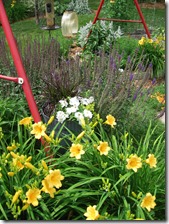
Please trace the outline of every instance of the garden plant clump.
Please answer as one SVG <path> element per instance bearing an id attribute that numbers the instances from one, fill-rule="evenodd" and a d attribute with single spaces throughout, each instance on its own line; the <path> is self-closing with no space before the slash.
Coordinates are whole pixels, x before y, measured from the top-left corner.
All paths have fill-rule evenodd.
<path id="1" fill-rule="evenodd" d="M 163 133 L 159 135 L 151 148 L 149 144 L 153 131 L 150 123 L 145 137 L 138 142 L 135 142 L 132 136 L 127 132 L 119 134 L 116 130 L 117 121 L 111 114 L 107 115 L 105 121 L 100 118 L 99 114 L 96 114 L 88 124 L 83 120 L 82 125 L 83 131 L 77 136 L 72 133 L 66 137 L 73 142 L 65 154 L 58 158 L 55 157 L 60 147 L 59 139 L 55 135 L 55 130 L 52 130 L 50 134 L 46 134 L 47 127 L 53 120 L 53 116 L 46 125 L 41 122 L 34 123 L 31 117 L 26 117 L 19 121 L 18 130 L 18 140 L 11 139 L 11 144 L 6 145 L 5 140 L 5 136 L 2 128 L 0 134 L 2 147 L 0 180 L 1 182 L 1 219 L 12 220 L 10 219 L 43 220 L 81 220 L 85 219 L 90 220 L 130 220 L 141 219 L 158 220 L 158 214 L 163 213 L 163 204 L 165 200 L 165 175 L 164 150 L 165 144 L 163 138 Z M 48 144 L 35 149 L 35 140 L 43 138 Z M 108 125 L 111 135 L 107 135 L 103 127 Z"/>
<path id="2" fill-rule="evenodd" d="M 35 123 L 29 109 L 21 85 L 0 79 L 0 220 L 91 220 L 117 221 L 121 220 L 132 221 L 139 220 L 162 221 L 166 219 L 165 145 L 165 126 L 158 118 L 158 114 L 165 109 L 165 56 L 165 29 L 155 29 L 151 39 L 144 37 L 137 39 L 126 35 L 127 26 L 121 24 L 116 26 L 115 23 L 99 21 L 92 26 L 93 12 L 98 6 L 95 1 L 65 1 L 58 5 L 55 1 L 55 9 L 59 17 L 70 5 L 73 10 L 78 9 L 78 14 L 80 25 L 79 34 L 73 39 L 65 39 L 61 34 L 61 30 L 52 31 L 51 36 L 36 26 L 34 19 L 27 20 L 12 24 L 15 37 L 22 59 L 42 120 Z M 110 1 L 106 0 L 102 13 L 108 17 L 118 17 L 122 19 L 131 19 L 132 10 L 126 11 L 132 5 L 132 1 L 120 0 Z M 4 57 L 0 57 L 0 74 L 17 77 L 17 73 L 4 36 L 0 29 L 0 53 Z M 5 6 L 11 14 L 11 22 L 22 19 L 17 12 L 26 12 L 26 15 L 30 15 L 34 9 L 34 1 L 16 0 L 18 1 L 5 1 Z M 81 45 L 81 52 L 71 57 L 69 51 L 73 42 L 77 46 Z M 69 122 L 77 122 L 79 128 L 77 132 L 68 126 Z M 91 28 L 92 30 L 90 37 L 86 38 Z M 39 1 L 41 8 L 45 2 Z"/>

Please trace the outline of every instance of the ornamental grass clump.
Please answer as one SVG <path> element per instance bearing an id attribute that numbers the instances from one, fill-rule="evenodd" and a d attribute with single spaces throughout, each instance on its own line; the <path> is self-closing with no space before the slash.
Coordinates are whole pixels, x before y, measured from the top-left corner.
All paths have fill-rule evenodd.
<path id="1" fill-rule="evenodd" d="M 34 123 L 31 117 L 26 117 L 19 121 L 18 126 L 18 138 L 11 138 L 11 144 L 6 144 L 2 128 L 0 134 L 1 149 L 0 168 L 0 194 L 1 198 L 0 205 L 0 216 L 1 220 L 106 220 L 165 220 L 165 150 L 164 133 L 160 134 L 151 147 L 149 143 L 155 128 L 152 129 L 150 122 L 146 135 L 138 142 L 127 132 L 122 133 L 118 131 L 118 122 L 114 116 L 109 113 L 104 120 L 96 113 L 88 122 L 84 122 L 82 126 L 82 132 L 77 135 L 73 132 L 66 136 L 71 141 L 71 145 L 67 147 L 66 152 L 61 156 L 58 155 L 60 145 L 55 128 L 51 132 L 49 135 L 46 133 L 47 127 L 53 120 L 52 116 L 47 125 L 42 122 Z M 37 148 L 35 143 L 39 138 L 44 144 Z M 110 131 L 105 133 L 105 125 Z"/>

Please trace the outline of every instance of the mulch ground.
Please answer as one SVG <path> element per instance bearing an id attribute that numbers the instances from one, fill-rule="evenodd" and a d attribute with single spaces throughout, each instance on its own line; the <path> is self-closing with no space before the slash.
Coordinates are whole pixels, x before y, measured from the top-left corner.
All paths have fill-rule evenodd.
<path id="1" fill-rule="evenodd" d="M 151 8 L 149 9 L 153 8 L 160 9 L 164 9 L 165 7 L 165 3 L 141 3 L 139 4 L 141 8 Z"/>

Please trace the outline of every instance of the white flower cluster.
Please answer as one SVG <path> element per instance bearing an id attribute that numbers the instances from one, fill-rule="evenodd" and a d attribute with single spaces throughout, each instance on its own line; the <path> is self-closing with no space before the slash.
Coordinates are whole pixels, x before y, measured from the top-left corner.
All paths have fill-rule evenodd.
<path id="1" fill-rule="evenodd" d="M 79 96 L 76 96 L 74 97 L 62 100 L 59 101 L 59 102 L 61 106 L 62 110 L 61 110 L 56 113 L 56 117 L 59 122 L 62 123 L 67 119 L 70 118 L 74 117 L 79 123 L 80 124 L 82 123 L 80 122 L 86 118 L 87 118 L 91 119 L 93 115 L 91 111 L 85 108 L 88 106 L 88 105 L 93 103 L 94 102 L 94 98 L 92 96 L 88 98 L 84 98 Z"/>

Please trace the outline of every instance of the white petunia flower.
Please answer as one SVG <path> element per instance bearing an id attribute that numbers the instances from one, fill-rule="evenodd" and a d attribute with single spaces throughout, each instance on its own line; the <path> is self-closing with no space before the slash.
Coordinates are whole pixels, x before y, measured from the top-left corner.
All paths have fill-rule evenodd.
<path id="1" fill-rule="evenodd" d="M 80 112 L 76 112 L 75 115 L 75 117 L 78 121 L 82 119 L 83 118 L 84 118 L 83 114 Z"/>
<path id="2" fill-rule="evenodd" d="M 67 107 L 68 106 L 68 102 L 65 100 L 60 100 L 59 103 L 60 103 L 62 108 Z"/>
<path id="3" fill-rule="evenodd" d="M 68 115 L 62 111 L 58 111 L 56 115 L 57 120 L 61 123 L 63 123 L 68 117 Z"/>
<path id="4" fill-rule="evenodd" d="M 57 112 L 56 117 L 59 122 L 63 123 L 66 119 L 70 119 L 75 118 L 81 125 L 85 125 L 85 118 L 91 119 L 93 116 L 92 112 L 90 110 L 86 109 L 85 109 L 87 105 L 87 107 L 94 102 L 94 97 L 84 98 L 79 96 L 75 96 L 75 97 L 64 99 L 59 101 L 60 104 L 63 110 Z"/>
<path id="5" fill-rule="evenodd" d="M 83 116 L 91 119 L 93 115 L 91 111 L 86 109 L 85 109 L 83 113 L 85 115 Z"/>
<path id="6" fill-rule="evenodd" d="M 82 113 L 80 112 L 76 112 L 75 114 L 75 118 L 76 118 L 80 125 L 84 125 L 85 123 L 84 117 Z"/>
<path id="7" fill-rule="evenodd" d="M 74 107 L 78 107 L 80 103 L 78 97 L 74 96 L 76 97 L 70 98 L 69 104 Z"/>
<path id="8" fill-rule="evenodd" d="M 94 97 L 92 95 L 91 98 L 90 96 L 88 100 L 90 105 L 92 103 L 94 102 Z"/>
<path id="9" fill-rule="evenodd" d="M 75 113 L 78 109 L 79 108 L 75 106 L 71 106 L 73 107 L 66 108 L 66 112 L 69 116 L 71 113 Z"/>
<path id="10" fill-rule="evenodd" d="M 83 105 L 87 105 L 91 102 L 88 101 L 90 100 L 86 98 L 81 98 L 81 102 Z"/>

